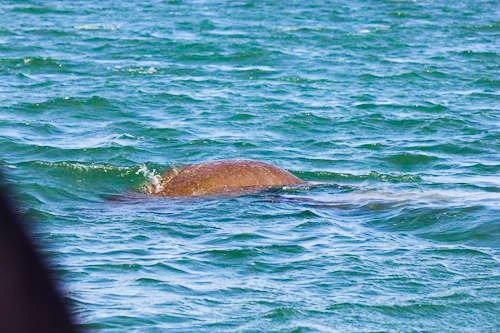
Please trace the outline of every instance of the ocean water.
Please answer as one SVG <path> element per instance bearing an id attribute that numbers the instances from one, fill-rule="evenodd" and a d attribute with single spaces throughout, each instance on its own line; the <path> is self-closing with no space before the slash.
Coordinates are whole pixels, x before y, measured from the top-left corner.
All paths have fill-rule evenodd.
<path id="1" fill-rule="evenodd" d="M 500 96 L 500 4 L 496 1 L 21 1 L 1 0 L 0 5 L 0 162 L 33 224 L 33 234 L 48 255 L 82 328 L 90 332 L 496 332 L 500 331 Z M 284 188 L 246 196 L 190 199 L 155 198 L 137 194 L 153 184 L 164 169 L 192 163 L 229 158 L 257 159 L 284 167 L 310 183 L 304 188 Z"/>

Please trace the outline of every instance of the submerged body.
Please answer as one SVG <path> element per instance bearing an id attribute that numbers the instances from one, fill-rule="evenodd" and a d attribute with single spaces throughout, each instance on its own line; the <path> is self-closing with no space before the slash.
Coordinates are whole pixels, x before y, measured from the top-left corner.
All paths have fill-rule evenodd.
<path id="1" fill-rule="evenodd" d="M 180 169 L 174 169 L 167 172 L 163 175 L 160 188 L 153 194 L 165 196 L 198 196 L 222 194 L 236 194 L 276 187 L 291 185 L 298 185 L 305 182 L 287 171 L 267 163 L 245 160 L 230 160 L 228 161 L 217 161 L 191 165 Z"/>

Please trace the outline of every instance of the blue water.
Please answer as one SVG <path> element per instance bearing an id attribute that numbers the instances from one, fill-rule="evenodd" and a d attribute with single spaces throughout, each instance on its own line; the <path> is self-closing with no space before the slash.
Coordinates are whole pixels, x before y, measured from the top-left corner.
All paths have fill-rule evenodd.
<path id="1" fill-rule="evenodd" d="M 33 233 L 51 260 L 81 326 L 91 332 L 498 332 L 500 328 L 500 114 L 499 110 L 500 64 L 500 6 L 498 1 L 152 1 L 5 1 L 0 1 L 0 161 L 34 225 Z M 256 159 L 275 164 L 310 182 L 306 188 L 288 188 L 231 198 L 169 199 L 136 195 L 155 182 L 163 170 L 192 163 L 228 158 Z"/>

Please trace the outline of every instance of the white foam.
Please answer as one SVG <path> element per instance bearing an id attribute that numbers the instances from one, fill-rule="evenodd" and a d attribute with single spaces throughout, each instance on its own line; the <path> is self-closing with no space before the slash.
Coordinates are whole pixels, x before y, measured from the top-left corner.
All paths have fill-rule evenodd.
<path id="1" fill-rule="evenodd" d="M 162 178 L 160 174 L 154 169 L 150 169 L 144 164 L 139 167 L 139 168 L 136 172 L 137 175 L 141 174 L 141 175 L 145 176 L 148 181 L 144 186 L 143 188 L 144 192 L 148 193 L 149 194 L 154 194 L 160 192 L 162 188 Z"/>
<path id="2" fill-rule="evenodd" d="M 131 73 L 146 74 L 153 74 L 157 73 L 157 69 L 155 67 L 151 66 L 150 67 L 146 67 L 130 68 L 126 70 Z"/>
<path id="3" fill-rule="evenodd" d="M 108 30 L 112 31 L 117 30 L 122 26 L 118 24 L 93 23 L 90 24 L 86 24 L 78 25 L 74 26 L 75 29 L 80 30 Z"/>

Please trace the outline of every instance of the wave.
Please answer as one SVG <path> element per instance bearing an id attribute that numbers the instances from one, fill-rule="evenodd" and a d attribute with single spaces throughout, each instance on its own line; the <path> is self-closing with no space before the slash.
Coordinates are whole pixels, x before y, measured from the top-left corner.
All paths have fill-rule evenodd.
<path id="1" fill-rule="evenodd" d="M 368 81 L 391 80 L 393 79 L 402 80 L 405 82 L 413 80 L 428 80 L 437 78 L 442 79 L 450 77 L 453 73 L 444 72 L 431 67 L 421 71 L 411 71 L 399 73 L 382 75 L 382 74 L 365 73 L 359 75 L 360 80 Z"/>
<path id="2" fill-rule="evenodd" d="M 64 68 L 71 67 L 71 64 L 67 62 L 62 60 L 49 57 L 33 56 L 35 57 L 11 58 L 4 58 L 0 59 L 0 68 L 24 68 L 34 70 L 61 70 L 64 66 Z"/>
<path id="3" fill-rule="evenodd" d="M 497 59 L 498 58 L 498 54 L 497 52 L 485 51 L 467 50 L 463 50 L 461 51 L 454 51 L 450 53 L 461 55 L 459 56 L 461 56 L 469 58 L 476 58 L 481 59 L 487 61 L 493 61 Z"/>
<path id="4" fill-rule="evenodd" d="M 371 180 L 392 183 L 417 183 L 422 182 L 422 178 L 418 175 L 412 174 L 391 174 L 374 171 L 364 174 L 359 174 L 341 173 L 325 171 L 293 171 L 294 174 L 306 180 L 325 181 L 362 182 L 362 181 Z"/>
<path id="5" fill-rule="evenodd" d="M 372 217 L 365 225 L 384 231 L 410 233 L 426 239 L 447 243 L 455 243 L 488 246 L 494 245 L 495 241 L 500 233 L 500 226 L 490 219 L 495 209 L 491 206 L 487 206 L 483 199 L 477 197 L 476 193 L 471 193 L 469 197 L 460 197 L 460 192 L 454 192 L 456 196 L 451 196 L 453 192 L 448 196 L 443 196 L 443 191 L 436 193 L 441 197 L 426 196 L 415 192 L 415 196 L 396 206 L 392 206 L 390 210 L 384 209 L 378 217 Z M 487 196 L 494 200 L 498 200 L 497 194 Z M 400 193 L 401 198 L 406 197 Z"/>
<path id="6" fill-rule="evenodd" d="M 13 31 L 14 30 L 9 29 L 6 27 L 0 27 L 0 36 L 10 36 L 17 35 L 17 32 Z M 1 44 L 0 46 L 4 46 L 6 45 Z"/>
<path id="7" fill-rule="evenodd" d="M 370 110 L 375 109 L 398 110 L 402 110 L 415 111 L 436 114 L 434 113 L 439 113 L 449 110 L 446 106 L 438 103 L 428 102 L 421 103 L 417 104 L 408 104 L 386 103 L 373 103 L 362 102 L 358 103 L 355 103 L 354 106 L 359 109 L 365 109 Z"/>
<path id="8" fill-rule="evenodd" d="M 500 31 L 500 22 L 498 21 L 496 22 L 482 23 L 470 24 L 464 25 L 464 28 L 474 31 L 494 32 L 497 33 Z"/>
<path id="9" fill-rule="evenodd" d="M 411 153 L 405 152 L 407 153 L 399 153 L 383 157 L 383 160 L 392 164 L 400 168 L 411 168 L 426 165 L 440 160 L 440 158 L 435 156 L 426 154 L 418 153 Z"/>
<path id="10" fill-rule="evenodd" d="M 77 30 L 96 30 L 113 31 L 117 30 L 121 28 L 121 25 L 116 23 L 88 23 L 86 24 L 76 25 L 73 27 Z"/>
<path id="11" fill-rule="evenodd" d="M 14 7 L 11 11 L 18 13 L 33 14 L 37 15 L 42 14 L 74 14 L 74 12 L 69 10 L 58 8 L 51 7 L 37 6 L 28 6 L 22 7 L 18 6 L 20 7 Z"/>
<path id="12" fill-rule="evenodd" d="M 68 37 L 75 36 L 75 33 L 71 31 L 62 29 L 40 28 L 35 28 L 33 29 L 29 29 L 25 30 L 25 33 L 32 35 L 46 36 L 55 38 Z"/>
<path id="13" fill-rule="evenodd" d="M 461 142 L 458 139 L 457 142 L 440 143 L 436 143 L 427 145 L 420 145 L 412 146 L 408 147 L 408 149 L 420 151 L 425 151 L 438 153 L 442 153 L 452 155 L 462 155 L 478 154 L 484 151 L 484 148 L 480 145 L 476 143 L 472 142 Z"/>
<path id="14" fill-rule="evenodd" d="M 22 162 L 15 165 L 24 168 L 43 171 L 56 177 L 61 180 L 70 178 L 74 180 L 71 183 L 79 179 L 85 179 L 85 183 L 112 184 L 123 184 L 126 191 L 129 188 L 136 188 L 147 193 L 151 193 L 157 191 L 161 178 L 160 170 L 163 168 L 156 166 L 143 164 L 134 166 L 121 166 L 106 164 L 63 161 L 59 162 L 33 161 L 29 162 Z"/>
<path id="15" fill-rule="evenodd" d="M 474 82 L 472 83 L 484 86 L 490 88 L 494 87 L 496 88 L 500 87 L 500 81 L 499 79 L 491 78 L 481 78 L 474 80 Z"/>
<path id="16" fill-rule="evenodd" d="M 16 104 L 12 107 L 20 111 L 36 112 L 62 108 L 73 108 L 77 109 L 80 108 L 105 109 L 103 108 L 118 110 L 121 103 L 101 96 L 81 97 L 73 97 L 68 96 L 64 97 L 57 97 L 38 102 L 24 102 Z"/>
<path id="17" fill-rule="evenodd" d="M 272 254 L 274 256 L 296 254 L 304 253 L 306 249 L 300 245 L 282 244 L 274 244 L 272 245 L 243 247 L 229 248 L 227 247 L 219 249 L 213 249 L 198 251 L 190 253 L 191 255 L 211 258 L 211 261 L 233 261 L 246 260 L 250 258 L 256 258 L 260 256 Z"/>

